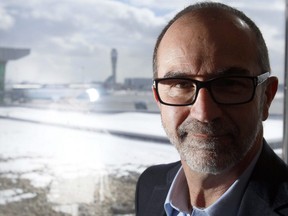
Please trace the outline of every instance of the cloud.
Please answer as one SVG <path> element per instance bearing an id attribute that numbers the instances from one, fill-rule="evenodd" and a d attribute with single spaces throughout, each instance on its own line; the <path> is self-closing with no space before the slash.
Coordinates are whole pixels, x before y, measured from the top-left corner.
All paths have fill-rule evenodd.
<path id="1" fill-rule="evenodd" d="M 80 68 L 86 68 L 87 76 L 96 79 L 102 80 L 108 77 L 111 71 L 110 66 L 110 50 L 114 47 L 118 49 L 119 53 L 119 73 L 128 74 L 134 76 L 136 65 L 143 66 L 143 60 L 147 61 L 146 65 L 150 65 L 150 60 L 151 52 L 147 52 L 147 46 L 152 49 L 157 32 L 164 23 L 165 19 L 156 16 L 153 11 L 143 8 L 139 8 L 119 2 L 113 1 L 65 1 L 44 0 L 40 2 L 29 0 L 24 2 L 20 1 L 5 2 L 6 10 L 10 12 L 15 20 L 15 26 L 6 33 L 2 32 L 3 38 L 0 45 L 7 44 L 11 46 L 32 48 L 32 53 L 39 55 L 38 62 L 40 57 L 55 56 L 55 61 L 59 65 L 59 70 L 43 66 L 42 72 L 42 79 L 46 80 L 46 74 L 55 73 L 64 68 L 70 71 L 65 74 L 77 74 Z M 142 69 L 146 75 L 150 73 L 150 66 Z M 64 65 L 67 58 L 70 58 L 70 68 Z M 34 71 L 39 70 L 39 64 L 31 64 L 35 66 Z M 133 60 L 135 66 L 131 68 L 129 62 Z M 33 71 L 30 62 L 29 71 Z M 63 62 L 59 61 L 59 57 L 63 59 Z M 92 62 L 87 62 L 87 59 L 92 60 Z M 95 77 L 95 71 L 99 72 Z M 71 77 L 65 79 L 69 81 Z M 135 54 L 138 55 L 136 60 Z"/>
<path id="2" fill-rule="evenodd" d="M 32 54 L 26 58 L 9 64 L 9 79 L 19 80 L 24 79 L 32 79 L 36 73 L 40 74 L 37 80 L 44 82 L 48 80 L 52 82 L 52 77 L 55 76 L 55 82 L 74 81 L 82 77 L 88 80 L 105 80 L 111 73 L 110 50 L 115 47 L 119 52 L 118 71 L 118 77 L 120 82 L 126 77 L 152 77 L 151 65 L 153 48 L 157 37 L 164 25 L 174 16 L 176 12 L 182 9 L 192 1 L 184 0 L 175 1 L 153 0 L 142 1 L 138 0 L 107 1 L 97 0 L 19 0 L 2 0 L 0 7 L 0 31 L 1 37 L 0 46 L 22 47 L 31 48 Z M 270 1 L 261 1 L 261 5 L 254 0 L 232 1 L 222 1 L 237 7 L 247 13 L 260 26 L 269 47 L 273 50 L 273 54 L 283 55 L 284 34 L 284 3 L 280 0 Z M 20 63 L 23 71 L 15 77 L 15 68 L 19 68 Z M 285 64 L 282 62 L 273 62 L 279 58 L 272 57 L 272 64 Z M 55 63 L 53 67 L 44 64 L 53 64 L 53 59 Z M 49 63 L 43 59 L 49 58 Z M 30 65 L 25 68 L 25 62 Z"/>
<path id="3" fill-rule="evenodd" d="M 12 16 L 8 14 L 6 10 L 0 5 L 0 21 L 1 19 L 0 26 L 0 30 L 2 30 L 6 31 L 10 29 L 14 24 L 14 20 Z"/>

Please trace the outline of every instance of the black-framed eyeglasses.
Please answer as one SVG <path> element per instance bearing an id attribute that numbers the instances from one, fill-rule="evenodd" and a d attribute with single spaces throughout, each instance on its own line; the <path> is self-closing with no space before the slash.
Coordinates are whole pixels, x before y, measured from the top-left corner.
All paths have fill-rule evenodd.
<path id="1" fill-rule="evenodd" d="M 199 90 L 202 88 L 206 88 L 209 92 L 211 96 L 215 103 L 219 104 L 228 105 L 235 105 L 247 103 L 251 101 L 254 98 L 256 87 L 264 82 L 269 78 L 270 72 L 265 73 L 254 77 L 248 76 L 227 76 L 214 78 L 206 81 L 200 81 L 188 78 L 162 78 L 154 79 L 153 86 L 155 89 L 160 102 L 161 103 L 166 105 L 175 106 L 185 106 L 194 104 L 197 98 Z"/>

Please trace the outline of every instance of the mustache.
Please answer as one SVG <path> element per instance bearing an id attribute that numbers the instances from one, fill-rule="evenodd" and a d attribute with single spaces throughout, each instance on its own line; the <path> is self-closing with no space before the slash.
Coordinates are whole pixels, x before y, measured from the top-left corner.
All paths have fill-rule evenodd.
<path id="1" fill-rule="evenodd" d="M 228 135 L 235 135 L 239 132 L 238 131 L 235 126 L 228 122 L 224 122 L 219 120 L 211 121 L 213 122 L 204 123 L 194 119 L 190 119 L 185 121 L 179 126 L 177 130 L 178 136 L 182 139 L 186 138 L 189 133 L 192 134 L 204 134 L 211 137 L 215 136 Z"/>

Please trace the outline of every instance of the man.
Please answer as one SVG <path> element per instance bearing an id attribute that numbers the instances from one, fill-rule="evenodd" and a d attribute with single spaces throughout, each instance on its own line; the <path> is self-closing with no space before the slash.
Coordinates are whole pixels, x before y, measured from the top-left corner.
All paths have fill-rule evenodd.
<path id="1" fill-rule="evenodd" d="M 241 12 L 223 4 L 211 3 L 200 3 L 188 7 L 176 15 L 164 29 L 158 39 L 154 52 L 154 82 L 153 86 L 154 96 L 159 107 L 163 126 L 170 140 L 175 146 L 179 153 L 181 162 L 150 167 L 140 176 L 137 186 L 136 197 L 136 216 L 183 215 L 208 215 L 212 216 L 255 215 L 288 215 L 288 169 L 284 162 L 273 152 L 264 139 L 262 121 L 266 120 L 269 114 L 269 107 L 277 91 L 278 81 L 276 77 L 270 76 L 270 67 L 267 49 L 261 33 L 254 23 Z"/>

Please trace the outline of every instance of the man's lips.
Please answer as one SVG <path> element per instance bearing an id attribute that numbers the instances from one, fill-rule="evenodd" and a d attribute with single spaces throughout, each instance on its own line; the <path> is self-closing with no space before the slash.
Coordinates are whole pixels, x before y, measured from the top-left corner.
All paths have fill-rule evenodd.
<path id="1" fill-rule="evenodd" d="M 197 140 L 226 140 L 231 139 L 232 135 L 229 133 L 223 133 L 219 134 L 211 133 L 195 133 L 191 132 L 189 133 L 185 132 L 179 137 L 182 137 L 184 139 L 191 138 Z"/>
<path id="2" fill-rule="evenodd" d="M 213 138 L 220 138 L 229 137 L 229 135 L 227 134 L 209 134 L 199 133 L 195 133 L 197 134 L 192 134 L 193 137 L 200 138 L 204 138 L 202 139 L 208 138 L 206 139 Z"/>

